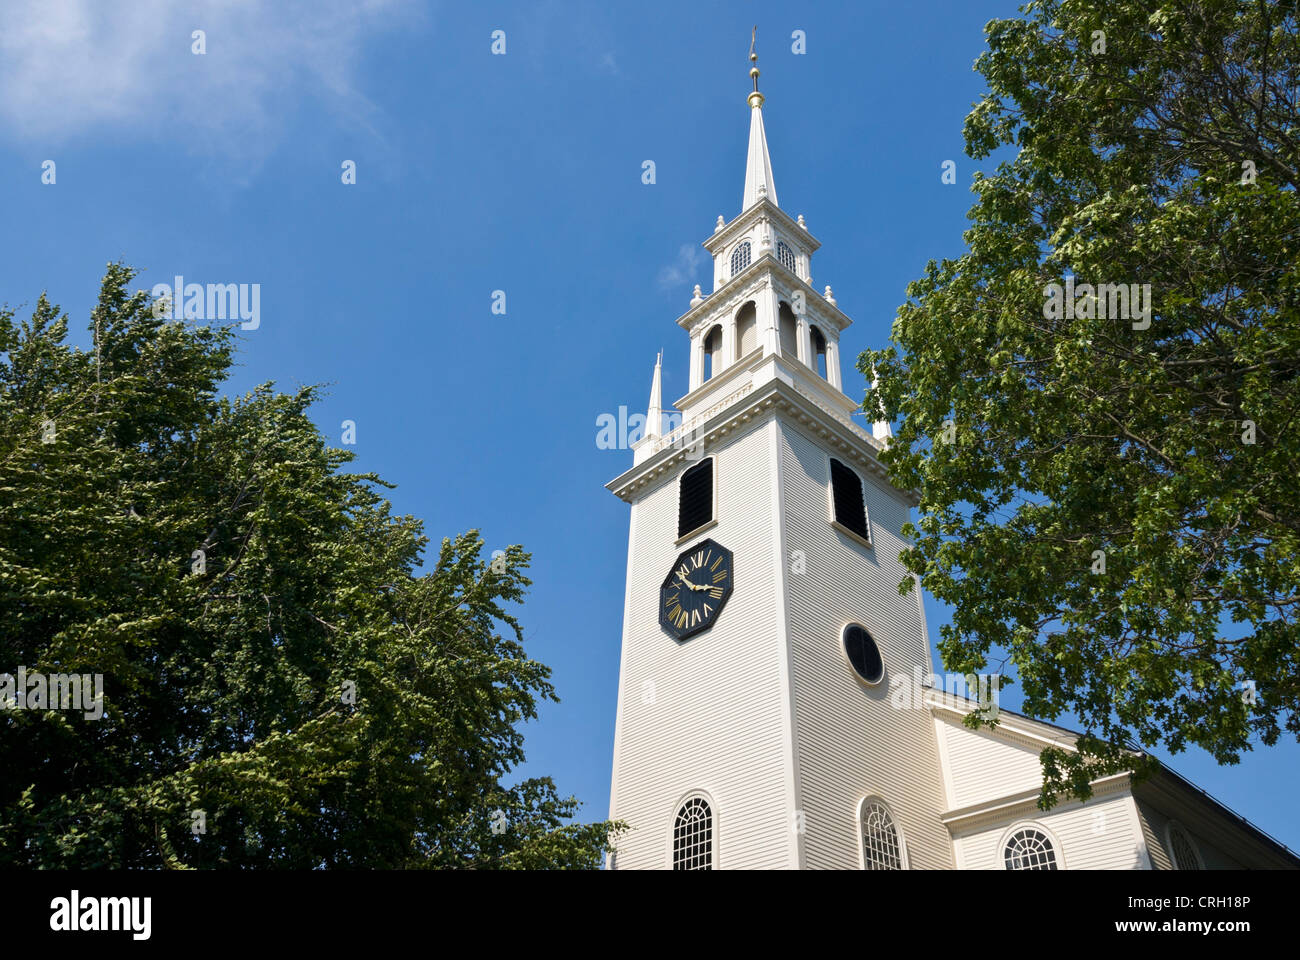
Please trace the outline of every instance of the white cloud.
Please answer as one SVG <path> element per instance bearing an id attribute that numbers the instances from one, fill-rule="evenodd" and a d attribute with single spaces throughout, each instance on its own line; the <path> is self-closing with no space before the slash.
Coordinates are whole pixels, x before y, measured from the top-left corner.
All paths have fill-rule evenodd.
<path id="1" fill-rule="evenodd" d="M 99 0 L 8 0 L 0 5 L 0 119 L 9 137 L 56 144 L 81 137 L 111 135 L 116 143 L 132 138 L 246 162 L 264 156 L 277 140 L 285 118 L 303 96 L 313 96 L 373 133 L 377 109 L 354 85 L 354 71 L 368 35 L 401 25 L 414 14 L 407 0 L 287 0 L 280 2 L 198 0 L 184 5 L 161 0 L 104 3 Z M 206 56 L 191 53 L 191 33 L 198 29 L 206 31 Z"/>
<path id="2" fill-rule="evenodd" d="M 704 250 L 697 244 L 686 243 L 680 246 L 676 259 L 659 271 L 658 280 L 661 289 L 668 291 L 684 288 L 689 292 L 696 280 L 697 273 L 702 261 L 708 260 Z"/>

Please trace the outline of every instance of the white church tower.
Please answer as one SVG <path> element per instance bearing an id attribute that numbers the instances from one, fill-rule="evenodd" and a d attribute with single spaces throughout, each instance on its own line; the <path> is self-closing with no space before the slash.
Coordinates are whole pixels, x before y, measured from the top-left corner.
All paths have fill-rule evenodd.
<path id="1" fill-rule="evenodd" d="M 663 433 L 660 367 L 656 362 L 646 436 L 634 449 L 634 466 L 607 486 L 632 506 L 610 816 L 631 824 L 609 865 L 616 869 L 952 867 L 952 842 L 939 817 L 946 803 L 932 715 L 928 708 L 891 704 L 891 677 L 929 676 L 932 668 L 919 590 L 902 597 L 897 586 L 908 574 L 897 559 L 911 499 L 888 482 L 877 457 L 890 437 L 888 423 L 866 429 L 852 419 L 859 404 L 844 392 L 840 336 L 850 323 L 827 286 L 822 294 L 812 288 L 811 259 L 820 243 L 778 204 L 755 65 L 742 208 L 729 223 L 722 216 L 704 245 L 714 259 L 712 292 L 696 294 L 678 324 L 689 335 L 689 392 L 676 402 L 682 425 Z M 850 376 L 849 394 L 861 395 L 863 386 Z"/>
<path id="2" fill-rule="evenodd" d="M 683 421 L 665 435 L 660 357 L 655 366 L 645 438 L 634 448 L 634 466 L 607 486 L 632 506 L 610 815 L 631 825 L 608 862 L 612 869 L 846 868 L 851 869 L 1131 869 L 1298 868 L 1300 857 L 1164 766 L 1141 782 L 1124 772 L 1095 780 L 1088 802 L 1065 798 L 1048 812 L 1038 809 L 1043 747 L 1073 749 L 1079 734 L 1002 709 L 994 729 L 970 730 L 962 720 L 980 705 L 934 681 L 919 588 L 901 596 L 897 586 L 909 575 L 898 560 L 912 496 L 891 486 L 877 457 L 891 437 L 887 422 L 866 429 L 852 420 L 858 405 L 843 391 L 840 336 L 850 323 L 830 293 L 812 289 L 810 262 L 819 242 L 778 206 L 755 67 L 742 212 L 703 243 L 715 262 L 712 292 L 696 292 L 679 324 L 690 337 L 690 390 L 676 404 Z"/>

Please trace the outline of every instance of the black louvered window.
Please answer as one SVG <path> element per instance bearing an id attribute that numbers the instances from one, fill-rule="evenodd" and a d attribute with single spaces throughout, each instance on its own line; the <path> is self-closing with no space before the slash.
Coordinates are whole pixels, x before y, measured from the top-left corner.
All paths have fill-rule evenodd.
<path id="1" fill-rule="evenodd" d="M 708 458 L 687 470 L 681 477 L 679 492 L 679 515 L 678 538 L 682 537 L 707 523 L 713 519 L 713 458 Z"/>
<path id="2" fill-rule="evenodd" d="M 854 471 L 836 459 L 830 461 L 835 521 L 864 539 L 870 540 L 861 480 Z"/>

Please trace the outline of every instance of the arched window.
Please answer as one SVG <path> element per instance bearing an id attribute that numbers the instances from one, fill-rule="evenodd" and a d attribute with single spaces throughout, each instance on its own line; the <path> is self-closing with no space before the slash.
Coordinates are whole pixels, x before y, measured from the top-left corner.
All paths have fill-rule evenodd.
<path id="1" fill-rule="evenodd" d="M 674 822 L 673 833 L 672 870 L 713 870 L 713 828 L 712 813 L 708 803 L 701 797 L 692 797 L 685 802 L 678 812 Z"/>
<path id="2" fill-rule="evenodd" d="M 833 521 L 869 543 L 870 536 L 861 479 L 853 470 L 837 459 L 830 458 L 830 467 L 832 494 Z"/>
<path id="3" fill-rule="evenodd" d="M 793 359 L 798 357 L 797 339 L 798 335 L 798 325 L 796 316 L 788 303 L 781 301 L 779 307 L 779 333 L 781 350 L 783 355 Z"/>
<path id="4" fill-rule="evenodd" d="M 1004 848 L 1004 862 L 1007 870 L 1058 870 L 1056 853 L 1051 839 L 1041 830 L 1031 827 L 1026 827 L 1016 831 L 1008 838 Z"/>
<path id="5" fill-rule="evenodd" d="M 713 520 L 714 497 L 713 458 L 709 457 L 682 473 L 679 485 L 679 514 L 678 535 L 679 539 Z"/>
<path id="6" fill-rule="evenodd" d="M 736 355 L 734 359 L 738 360 L 747 355 L 758 347 L 756 316 L 756 305 L 752 300 L 742 306 L 736 316 Z"/>
<path id="7" fill-rule="evenodd" d="M 862 803 L 860 822 L 862 836 L 863 870 L 903 870 L 902 849 L 897 829 L 889 809 L 879 800 L 867 800 Z"/>
<path id="8" fill-rule="evenodd" d="M 780 263 L 793 273 L 796 273 L 796 263 L 795 256 L 791 248 L 783 241 L 778 241 L 777 246 L 777 256 Z"/>
<path id="9" fill-rule="evenodd" d="M 811 325 L 811 340 L 814 357 L 814 361 L 811 365 L 823 379 L 827 379 L 827 343 L 825 337 L 816 326 Z"/>
<path id="10" fill-rule="evenodd" d="M 1170 821 L 1166 830 L 1167 847 L 1175 870 L 1200 870 L 1204 869 L 1199 853 L 1189 834 L 1175 821 Z"/>
<path id="11" fill-rule="evenodd" d="M 708 380 L 722 371 L 722 329 L 720 325 L 716 325 L 706 334 L 703 344 L 706 367 L 703 379 Z"/>
<path id="12" fill-rule="evenodd" d="M 735 276 L 746 268 L 751 263 L 751 245 L 749 241 L 745 240 L 734 249 L 731 259 L 731 276 Z"/>
<path id="13" fill-rule="evenodd" d="M 884 670 L 882 658 L 875 640 L 866 628 L 856 623 L 850 623 L 843 629 L 842 638 L 845 652 L 855 672 L 868 684 L 876 684 L 882 679 Z"/>

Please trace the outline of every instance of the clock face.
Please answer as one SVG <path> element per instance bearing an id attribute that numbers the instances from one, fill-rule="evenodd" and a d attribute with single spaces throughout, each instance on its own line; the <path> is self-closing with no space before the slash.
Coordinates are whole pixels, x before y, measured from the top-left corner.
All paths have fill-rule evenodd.
<path id="1" fill-rule="evenodd" d="M 664 581 L 661 590 L 659 619 L 664 629 L 678 640 L 684 640 L 712 626 L 732 592 L 734 574 L 732 552 L 710 539 L 706 539 L 678 557 Z"/>

